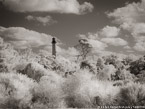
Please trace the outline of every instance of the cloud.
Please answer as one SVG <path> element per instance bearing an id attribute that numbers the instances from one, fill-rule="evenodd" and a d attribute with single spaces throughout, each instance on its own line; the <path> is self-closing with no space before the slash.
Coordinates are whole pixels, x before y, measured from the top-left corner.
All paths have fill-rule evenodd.
<path id="1" fill-rule="evenodd" d="M 89 44 L 95 49 L 98 50 L 105 50 L 106 47 L 108 47 L 107 44 L 104 43 L 98 40 L 88 39 Z"/>
<path id="2" fill-rule="evenodd" d="M 133 48 L 137 51 L 142 52 L 144 52 L 145 50 L 145 23 L 138 23 L 134 24 L 132 28 L 131 33 L 135 41 L 135 44 Z"/>
<path id="3" fill-rule="evenodd" d="M 62 56 L 66 58 L 67 56 L 67 59 L 76 58 L 78 57 L 79 53 L 79 51 L 73 47 L 69 47 L 66 49 L 59 47 L 61 46 L 56 45 L 56 52 L 57 50 L 56 55 L 58 56 Z M 42 51 L 48 52 L 46 53 L 50 55 L 53 54 L 49 51 L 52 51 L 52 46 L 46 46 L 42 49 L 44 50 L 40 49 L 40 53 Z"/>
<path id="4" fill-rule="evenodd" d="M 134 47 L 135 50 L 138 51 L 144 52 L 145 50 L 145 42 L 139 42 L 141 43 L 136 43 Z"/>
<path id="5" fill-rule="evenodd" d="M 128 4 L 125 6 L 124 7 L 115 9 L 113 12 L 108 13 L 106 14 L 110 17 L 116 18 L 114 20 L 115 23 L 122 24 L 127 24 L 128 26 L 133 23 L 142 22 L 144 22 L 145 21 L 144 16 L 145 18 L 145 1 L 143 0 L 141 2 Z"/>
<path id="6" fill-rule="evenodd" d="M 124 46 L 124 49 L 130 50 L 131 48 L 131 47 L 127 45 L 128 46 Z"/>
<path id="7" fill-rule="evenodd" d="M 14 47 L 14 48 L 19 49 L 32 48 L 34 50 L 36 50 L 40 52 L 44 50 L 48 52 L 51 56 L 52 48 L 51 40 L 52 42 L 52 36 L 50 35 L 46 35 L 48 34 L 41 33 L 21 27 L 11 27 L 7 28 L 3 27 L 0 26 L 0 37 L 2 37 L 3 38 L 5 42 L 11 43 Z M 62 48 L 60 45 L 62 44 L 60 40 L 56 38 L 57 42 L 56 48 L 57 54 L 58 55 L 65 57 L 76 57 L 79 53 L 74 47 L 70 47 L 67 49 Z"/>
<path id="8" fill-rule="evenodd" d="M 133 48 L 127 45 L 123 47 L 125 48 L 124 49 L 129 53 L 131 53 L 136 52 L 132 49 Z"/>
<path id="9" fill-rule="evenodd" d="M 141 27 L 144 25 L 139 23 L 144 23 L 145 21 L 145 1 L 143 0 L 141 2 L 128 4 L 125 6 L 124 7 L 115 9 L 113 12 L 107 13 L 108 17 L 114 18 L 114 22 L 120 25 L 120 27 L 122 27 L 124 29 L 132 32 L 137 29 L 136 26 L 136 24 L 140 24 L 138 25 L 138 29 L 141 25 Z"/>
<path id="10" fill-rule="evenodd" d="M 145 51 L 145 38 L 144 40 L 145 34 L 145 0 L 141 0 L 140 2 L 136 3 L 132 3 L 128 4 L 125 6 L 124 7 L 115 9 L 113 12 L 107 13 L 108 16 L 114 18 L 114 22 L 120 25 L 121 28 L 128 31 L 129 33 L 130 31 L 131 36 L 134 38 L 135 44 L 133 48 L 137 51 Z"/>
<path id="11" fill-rule="evenodd" d="M 119 38 L 102 38 L 101 41 L 110 45 L 117 46 L 124 46 L 128 44 L 128 42 L 123 39 Z"/>
<path id="12" fill-rule="evenodd" d="M 127 50 L 127 52 L 131 53 L 135 53 L 134 52 L 133 50 Z"/>
<path id="13" fill-rule="evenodd" d="M 88 42 L 92 47 L 94 50 L 105 50 L 106 47 L 108 47 L 106 43 L 101 42 L 99 38 L 97 33 L 93 34 L 94 33 L 89 33 L 86 35 L 81 34 L 77 37 L 80 39 L 86 39 L 87 40 L 87 44 Z"/>
<path id="14" fill-rule="evenodd" d="M 87 12 L 92 12 L 93 8 L 94 8 L 92 4 L 88 2 L 84 2 L 83 4 L 78 4 L 80 3 L 76 0 L 4 0 L 3 3 L 6 6 L 11 10 L 15 12 L 47 12 L 64 13 L 70 13 L 79 15 L 89 13 Z"/>
<path id="15" fill-rule="evenodd" d="M 53 20 L 51 16 L 47 16 L 43 17 L 39 16 L 39 18 L 37 15 L 37 17 L 30 15 L 29 14 L 26 18 L 27 20 L 32 21 L 36 21 L 43 24 L 43 26 L 50 25 L 56 23 L 58 22 L 54 20 Z"/>
<path id="16" fill-rule="evenodd" d="M 113 12 L 107 13 L 108 17 L 114 18 L 114 22 L 120 25 L 120 27 L 133 33 L 138 33 L 145 32 L 144 30 L 143 32 L 143 28 L 145 28 L 144 24 L 145 22 L 145 1 L 143 0 L 141 2 L 128 4 L 125 6 L 124 7 L 115 9 Z"/>
<path id="17" fill-rule="evenodd" d="M 103 28 L 100 33 L 102 35 L 100 36 L 111 37 L 115 37 L 119 35 L 120 29 L 116 27 L 112 26 L 114 27 L 108 26 L 107 26 Z"/>
<path id="18" fill-rule="evenodd" d="M 20 48 L 35 47 L 46 46 L 46 45 L 50 46 L 52 38 L 52 36 L 50 35 L 46 35 L 48 34 L 41 33 L 31 30 L 26 29 L 21 27 L 10 27 L 8 28 L 0 27 L 0 35 L 5 41 L 10 43 L 16 48 Z"/>
<path id="19" fill-rule="evenodd" d="M 136 43 L 134 47 L 133 48 L 137 51 L 144 52 L 145 50 L 145 36 L 141 36 L 143 37 L 139 36 L 141 37 L 136 38 Z"/>
<path id="20" fill-rule="evenodd" d="M 145 23 L 134 23 L 136 24 L 132 24 L 131 33 L 134 37 L 137 37 L 143 34 L 145 34 Z"/>
<path id="21" fill-rule="evenodd" d="M 35 20 L 35 17 L 31 15 L 29 15 L 25 17 L 27 20 L 32 21 L 30 20 Z"/>
<path id="22" fill-rule="evenodd" d="M 79 55 L 79 51 L 73 47 L 69 47 L 68 49 L 62 49 L 58 52 L 59 54 L 60 55 L 66 57 L 77 57 Z"/>
<path id="23" fill-rule="evenodd" d="M 90 31 L 87 35 L 81 34 L 80 33 L 77 37 L 80 39 L 92 39 L 96 40 L 100 38 L 99 37 L 98 33 L 90 33 Z"/>

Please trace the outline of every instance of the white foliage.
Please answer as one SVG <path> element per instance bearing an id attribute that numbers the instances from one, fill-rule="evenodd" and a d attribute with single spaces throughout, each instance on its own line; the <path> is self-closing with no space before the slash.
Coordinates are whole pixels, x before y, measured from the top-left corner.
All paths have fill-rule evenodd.
<path id="1" fill-rule="evenodd" d="M 29 63 L 24 70 L 23 73 L 24 74 L 28 75 L 28 77 L 32 78 L 37 81 L 39 81 L 42 76 L 47 75 L 47 71 L 46 68 L 45 70 L 43 66 L 35 62 L 31 63 Z"/>
<path id="2" fill-rule="evenodd" d="M 27 106 L 30 106 L 31 101 L 32 97 L 32 91 L 36 84 L 34 81 L 24 75 L 13 73 L 1 73 L 0 76 L 0 93 L 1 91 L 0 96 L 0 107 L 8 108 L 11 107 L 15 108 L 14 107 L 16 106 L 20 108 Z"/>
<path id="3" fill-rule="evenodd" d="M 65 95 L 62 90 L 63 78 L 57 74 L 56 75 L 54 71 L 53 73 L 55 74 L 50 74 L 46 76 L 43 76 L 40 80 L 39 84 L 35 89 L 34 96 L 37 100 L 36 104 L 35 102 L 34 105 L 34 109 L 36 105 L 36 108 L 38 104 L 43 104 L 42 108 L 43 107 L 52 108 L 61 108 L 65 107 L 65 103 L 63 99 L 64 99 Z"/>
<path id="4" fill-rule="evenodd" d="M 89 108 L 94 107 L 98 105 L 104 103 L 105 104 L 113 103 L 114 101 L 113 99 L 115 95 L 119 92 L 119 88 L 117 87 L 113 87 L 112 83 L 110 82 L 104 81 L 100 81 L 93 77 L 95 76 L 93 75 L 87 71 L 85 70 L 81 70 L 83 71 L 80 71 L 73 76 L 68 78 L 66 81 L 66 83 L 64 85 L 64 91 L 67 95 L 67 101 L 67 105 L 71 106 L 75 106 L 79 108 Z M 98 99 L 98 100 L 96 99 L 97 97 Z"/>
<path id="5" fill-rule="evenodd" d="M 111 75 L 115 75 L 116 70 L 114 66 L 112 65 L 105 65 L 103 69 L 103 70 L 100 71 L 97 76 L 99 78 L 97 79 L 104 80 L 111 80 Z"/>
<path id="6" fill-rule="evenodd" d="M 69 59 L 62 57 L 57 57 L 56 63 L 60 66 L 61 66 L 62 72 L 66 72 L 75 71 L 79 69 L 79 64 L 69 60 Z"/>

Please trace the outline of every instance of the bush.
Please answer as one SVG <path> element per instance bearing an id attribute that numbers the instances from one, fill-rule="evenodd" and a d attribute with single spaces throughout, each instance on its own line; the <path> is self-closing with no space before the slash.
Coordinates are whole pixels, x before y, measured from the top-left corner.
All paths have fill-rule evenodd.
<path id="1" fill-rule="evenodd" d="M 97 68 L 95 64 L 95 63 L 92 62 L 88 60 L 84 60 L 86 61 L 82 61 L 80 64 L 80 69 L 86 69 L 95 74 L 97 73 Z"/>
<path id="2" fill-rule="evenodd" d="M 7 47 L 2 47 L 4 48 L 0 49 L 0 72 L 8 72 L 12 70 L 18 63 L 19 65 L 19 60 L 20 58 L 18 52 L 12 48 L 12 46 L 8 44 L 4 45 Z"/>
<path id="3" fill-rule="evenodd" d="M 115 75 L 113 76 L 113 80 L 132 80 L 132 81 L 136 78 L 135 75 L 130 73 L 131 72 L 124 69 L 123 70 L 119 69 L 115 72 Z"/>
<path id="4" fill-rule="evenodd" d="M 133 83 L 129 83 L 127 86 L 123 86 L 120 90 L 119 94 L 117 96 L 117 105 L 122 106 L 144 106 L 145 104 L 145 86 L 140 84 Z"/>
<path id="5" fill-rule="evenodd" d="M 80 69 L 79 64 L 75 62 L 71 61 L 70 60 L 63 57 L 56 57 L 58 58 L 54 61 L 53 66 L 53 70 L 59 74 L 64 76 L 66 73 L 72 73 L 79 69 Z"/>
<path id="6" fill-rule="evenodd" d="M 114 66 L 112 65 L 105 65 L 103 69 L 98 72 L 97 77 L 99 80 L 112 80 L 112 76 L 115 75 L 116 70 Z"/>
<path id="7" fill-rule="evenodd" d="M 30 78 L 31 78 L 37 81 L 38 82 L 39 82 L 41 77 L 45 75 L 47 75 L 47 71 L 46 68 L 45 70 L 43 66 L 35 62 L 27 64 L 27 66 L 21 71 L 20 72 L 20 73 L 25 74 Z"/>
<path id="8" fill-rule="evenodd" d="M 128 57 L 120 60 L 117 56 L 111 55 L 107 57 L 99 58 L 98 57 L 96 61 L 92 59 L 85 61 L 85 55 L 82 62 L 76 61 L 71 57 L 69 59 L 59 56 L 55 59 L 49 55 L 51 54 L 43 51 L 39 56 L 35 54 L 29 48 L 19 52 L 13 49 L 13 47 L 8 44 L 4 43 L 0 37 L 0 109 L 37 109 L 60 108 L 96 108 L 99 106 L 117 105 L 118 106 L 145 106 L 145 59 L 141 58 L 137 60 L 132 60 L 134 59 Z"/>
<path id="9" fill-rule="evenodd" d="M 137 60 L 132 62 L 130 65 L 130 70 L 132 74 L 137 75 L 143 70 L 145 70 L 145 62 L 144 58 L 141 58 Z"/>
<path id="10" fill-rule="evenodd" d="M 1 73 L 0 76 L 0 108 L 7 109 L 7 108 L 14 109 L 27 109 L 31 107 L 32 91 L 35 85 L 36 85 L 35 82 L 24 75 L 13 73 Z"/>
<path id="11" fill-rule="evenodd" d="M 35 88 L 33 98 L 33 108 L 35 109 L 35 108 L 39 109 L 58 108 L 62 108 L 66 107 L 65 104 L 64 99 L 65 95 L 62 90 L 63 78 L 56 74 L 52 75 L 46 76 L 44 76 L 41 78 L 39 83 L 37 87 Z"/>
<path id="12" fill-rule="evenodd" d="M 113 106 L 114 100 L 114 95 L 115 97 L 119 90 L 119 88 L 117 87 L 113 87 L 113 84 L 110 82 L 104 81 L 100 81 L 95 78 L 95 76 L 86 70 L 80 70 L 79 72 L 74 75 L 67 78 L 63 87 L 63 90 L 66 95 L 66 96 L 65 100 L 68 107 L 79 108 L 95 108 L 100 105 L 100 106 L 103 105 L 112 104 Z"/>

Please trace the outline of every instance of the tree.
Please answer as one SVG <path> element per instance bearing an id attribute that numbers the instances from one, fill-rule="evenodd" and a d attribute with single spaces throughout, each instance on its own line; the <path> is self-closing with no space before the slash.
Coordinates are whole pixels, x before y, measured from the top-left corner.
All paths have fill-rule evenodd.
<path id="1" fill-rule="evenodd" d="M 79 58 L 81 57 L 83 61 L 84 60 L 85 60 L 87 56 L 91 51 L 92 47 L 89 43 L 87 39 L 80 39 L 79 42 L 79 44 L 74 47 L 79 51 L 78 59 Z"/>
<path id="2" fill-rule="evenodd" d="M 104 60 L 102 58 L 98 58 L 97 61 L 96 65 L 98 70 L 105 68 L 104 67 Z"/>
<path id="3" fill-rule="evenodd" d="M 137 75 L 142 71 L 145 70 L 145 61 L 144 57 L 143 57 L 139 59 L 130 63 L 130 70 L 132 74 Z"/>

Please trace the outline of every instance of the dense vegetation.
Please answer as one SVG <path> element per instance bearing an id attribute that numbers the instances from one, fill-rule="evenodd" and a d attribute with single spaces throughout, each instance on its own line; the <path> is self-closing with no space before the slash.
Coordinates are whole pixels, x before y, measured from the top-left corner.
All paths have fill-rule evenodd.
<path id="1" fill-rule="evenodd" d="M 4 42 L 2 38 L 0 38 L 0 109 L 37 109 L 60 108 L 100 108 L 97 106 L 145 106 L 145 87 L 144 83 L 145 79 L 145 57 L 142 57 L 135 59 L 128 56 L 121 59 L 115 55 L 111 55 L 103 57 L 99 57 L 93 60 L 88 59 L 83 56 L 83 60 L 78 61 L 74 60 L 73 61 L 60 56 L 55 59 L 44 51 L 36 54 L 31 51 L 31 49 L 27 49 L 22 51 L 13 49 L 11 45 Z"/>

